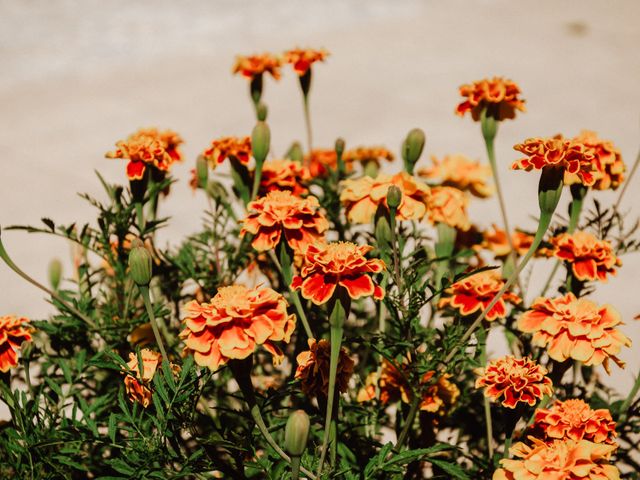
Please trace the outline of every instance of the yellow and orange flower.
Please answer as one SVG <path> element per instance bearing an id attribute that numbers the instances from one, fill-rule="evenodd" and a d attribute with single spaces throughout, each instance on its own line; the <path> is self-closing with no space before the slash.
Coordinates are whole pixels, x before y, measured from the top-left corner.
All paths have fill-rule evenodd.
<path id="1" fill-rule="evenodd" d="M 575 441 L 586 440 L 596 443 L 616 444 L 615 440 L 616 434 L 615 428 L 616 424 L 608 409 L 591 409 L 587 403 L 580 399 L 570 399 L 563 402 L 558 400 L 548 409 L 539 409 L 535 410 L 533 429 L 536 433 L 540 432 L 541 440 L 548 441 L 569 439 Z"/>
<path id="2" fill-rule="evenodd" d="M 620 471 L 614 466 L 609 464 L 610 458 L 616 447 L 615 445 L 598 444 L 584 440 L 579 441 L 569 440 L 556 441 L 548 444 L 531 437 L 532 446 L 520 442 L 511 447 L 510 454 L 518 459 L 504 459 L 500 461 L 501 466 L 493 475 L 493 480 L 620 480 Z"/>
<path id="3" fill-rule="evenodd" d="M 354 223 L 367 223 L 371 222 L 380 203 L 386 205 L 386 199 L 389 186 L 396 185 L 402 193 L 402 200 L 397 209 L 396 218 L 400 220 L 418 220 L 424 217 L 427 212 L 427 206 L 430 194 L 430 190 L 427 185 L 417 180 L 406 172 L 401 172 L 393 176 L 381 174 L 374 178 L 367 176 L 354 180 L 348 179 L 342 182 L 343 188 L 340 199 L 345 208 L 347 219 Z"/>
<path id="4" fill-rule="evenodd" d="M 567 139 L 560 135 L 554 137 L 546 138 L 531 138 L 520 144 L 515 145 L 514 149 L 527 156 L 517 161 L 512 164 L 512 169 L 522 169 L 528 171 L 533 169 L 538 170 L 545 168 L 562 168 L 566 174 L 575 175 L 578 181 L 586 186 L 593 186 L 597 177 L 597 173 L 593 149 L 589 148 L 582 143 Z"/>
<path id="5" fill-rule="evenodd" d="M 286 159 L 280 160 L 268 160 L 264 162 L 260 183 L 259 195 L 264 195 L 275 190 L 286 190 L 290 191 L 297 196 L 308 193 L 307 183 L 312 179 L 308 169 L 297 162 Z"/>
<path id="6" fill-rule="evenodd" d="M 464 155 L 458 154 L 456 155 L 446 155 L 442 160 L 438 160 L 434 155 L 432 158 L 433 166 L 419 170 L 418 175 L 432 181 L 437 181 L 440 185 L 454 187 L 464 191 L 468 191 L 475 196 L 482 198 L 490 197 L 494 193 L 494 188 L 489 183 L 492 174 L 490 166 L 470 159 Z"/>
<path id="7" fill-rule="evenodd" d="M 140 369 L 137 353 L 133 352 L 128 355 L 130 360 L 127 364 L 128 369 L 136 374 L 135 375 L 127 374 L 124 380 L 125 388 L 128 396 L 131 401 L 140 403 L 145 409 L 150 405 L 152 398 L 152 393 L 151 386 L 153 378 L 161 361 L 161 354 L 145 348 L 140 351 L 140 357 L 142 361 L 142 369 Z"/>
<path id="8" fill-rule="evenodd" d="M 584 144 L 588 148 L 592 150 L 596 164 L 596 180 L 592 188 L 598 190 L 617 189 L 624 179 L 624 175 L 626 168 L 619 149 L 615 147 L 611 141 L 600 139 L 594 131 L 584 130 L 578 136 L 574 137 L 573 141 Z M 576 183 L 575 179 L 569 178 L 565 174 L 565 184 Z"/>
<path id="9" fill-rule="evenodd" d="M 314 50 L 316 49 L 292 49 L 284 53 L 284 62 L 293 65 L 294 70 L 299 76 L 303 76 L 311 68 L 312 64 L 318 61 L 324 61 L 327 56 L 329 56 L 329 52 L 324 49 Z"/>
<path id="10" fill-rule="evenodd" d="M 313 149 L 310 154 L 305 155 L 304 160 L 304 165 L 307 167 L 312 178 L 324 178 L 328 176 L 331 171 L 335 171 L 338 167 L 337 160 L 337 155 L 335 149 Z M 351 172 L 353 168 L 351 163 L 345 163 L 345 168 L 347 172 Z"/>
<path id="11" fill-rule="evenodd" d="M 380 165 L 380 161 L 383 160 L 390 162 L 394 160 L 394 156 L 392 152 L 383 147 L 365 147 L 361 146 L 354 149 L 347 150 L 343 154 L 343 159 L 345 163 L 350 164 L 358 161 L 364 165 L 372 161 L 379 169 Z"/>
<path id="12" fill-rule="evenodd" d="M 429 220 L 432 224 L 442 223 L 463 231 L 469 230 L 471 226 L 467 213 L 467 209 L 468 199 L 463 191 L 453 187 L 445 186 L 439 186 L 431 188 L 427 204 L 427 212 Z"/>
<path id="13" fill-rule="evenodd" d="M 18 366 L 18 353 L 23 342 L 31 341 L 31 331 L 28 326 L 29 320 L 24 317 L 18 317 L 11 315 L 0 316 L 0 372 L 6 373 L 12 368 Z"/>
<path id="14" fill-rule="evenodd" d="M 546 376 L 548 372 L 544 367 L 527 358 L 519 359 L 508 355 L 492 361 L 484 368 L 476 369 L 477 378 L 475 384 L 475 388 L 484 388 L 484 395 L 495 401 L 499 400 L 503 406 L 514 409 L 520 402 L 533 406 L 546 395 L 552 395 L 552 381 Z"/>
<path id="15" fill-rule="evenodd" d="M 259 252 L 273 249 L 278 245 L 283 234 L 290 247 L 296 251 L 303 251 L 311 244 L 318 242 L 323 238 L 323 234 L 329 227 L 328 221 L 322 213 L 317 199 L 312 196 L 303 199 L 294 195 L 288 191 L 272 191 L 265 196 L 249 203 L 241 231 L 241 235 L 248 233 L 253 234 L 252 246 Z"/>
<path id="16" fill-rule="evenodd" d="M 301 380 L 301 388 L 305 395 L 314 396 L 322 396 L 326 397 L 328 395 L 330 362 L 330 341 L 323 339 L 317 341 L 314 338 L 308 339 L 309 350 L 301 352 L 296 358 L 298 366 L 295 373 L 295 378 Z M 348 387 L 348 383 L 354 371 L 354 362 L 344 347 L 341 347 L 339 356 L 335 388 L 337 392 L 342 393 L 346 392 Z"/>
<path id="17" fill-rule="evenodd" d="M 223 162 L 226 158 L 230 157 L 234 158 L 243 165 L 248 165 L 251 157 L 251 141 L 250 137 L 233 137 L 223 137 L 212 141 L 211 146 L 203 152 L 203 156 L 207 161 L 212 169 Z"/>
<path id="18" fill-rule="evenodd" d="M 496 110 L 494 114 L 499 121 L 515 118 L 516 110 L 526 112 L 525 101 L 519 97 L 521 93 L 519 86 L 515 83 L 507 79 L 500 77 L 495 77 L 492 79 L 484 79 L 468 84 L 462 85 L 459 90 L 462 97 L 466 99 L 456 107 L 456 115 L 463 116 L 469 111 L 474 120 L 479 121 L 481 112 L 485 108 L 491 108 Z"/>
<path id="19" fill-rule="evenodd" d="M 232 359 L 245 359 L 253 353 L 257 346 L 261 345 L 274 356 L 274 363 L 279 364 L 285 356 L 275 343 L 280 341 L 289 342 L 296 323 L 296 317 L 287 313 L 287 303 L 283 296 L 270 288 L 249 288 L 239 285 L 218 288 L 218 293 L 207 303 L 190 302 L 185 306 L 186 316 L 183 321 L 185 328 L 179 335 L 185 342 L 185 352 L 193 353 L 195 361 L 198 365 L 207 367 L 214 371 Z"/>
<path id="20" fill-rule="evenodd" d="M 493 252 L 496 258 L 501 258 L 509 256 L 510 248 L 506 232 L 493 223 L 492 230 L 484 231 L 483 238 L 482 247 Z M 511 234 L 512 242 L 516 253 L 519 257 L 527 253 L 533 242 L 534 236 L 524 232 L 517 230 Z"/>
<path id="21" fill-rule="evenodd" d="M 105 153 L 107 158 L 121 158 L 130 160 L 126 168 L 128 179 L 141 181 L 148 165 L 162 172 L 167 172 L 173 163 L 182 159 L 182 155 L 178 148 L 183 142 L 182 138 L 173 130 L 160 131 L 154 128 L 148 128 L 139 130 L 127 138 L 116 143 L 117 150 Z"/>
<path id="22" fill-rule="evenodd" d="M 616 327 L 623 324 L 619 313 L 610 305 L 599 306 L 586 298 L 578 298 L 570 291 L 565 296 L 553 299 L 541 297 L 535 300 L 528 311 L 522 314 L 516 326 L 521 332 L 533 334 L 532 341 L 534 345 L 547 348 L 549 356 L 558 362 L 562 362 L 570 358 L 582 362 L 586 365 L 603 365 L 608 373 L 610 359 L 623 368 L 624 363 L 616 357 L 624 346 L 630 346 L 632 341 L 619 331 Z"/>
<path id="23" fill-rule="evenodd" d="M 384 289 L 372 281 L 368 274 L 382 272 L 385 268 L 384 261 L 377 259 L 367 259 L 365 255 L 374 248 L 368 245 L 359 245 L 349 242 L 335 242 L 323 244 L 311 244 L 304 253 L 304 263 L 299 275 L 294 276 L 291 285 L 294 290 L 301 290 L 302 296 L 317 305 L 325 304 L 332 296 L 337 287 L 344 288 L 352 299 L 356 299 L 367 296 L 373 296 L 377 301 L 384 298 Z"/>
<path id="24" fill-rule="evenodd" d="M 446 297 L 441 299 L 438 304 L 439 308 L 450 307 L 458 311 L 459 315 L 466 316 L 483 312 L 503 286 L 505 282 L 497 270 L 485 270 L 465 278 L 454 283 L 445 291 Z M 505 318 L 507 314 L 506 302 L 516 305 L 522 301 L 515 293 L 507 291 L 500 298 L 491 310 L 485 316 L 486 321 L 493 321 L 500 318 Z"/>
<path id="25" fill-rule="evenodd" d="M 621 260 L 616 256 L 612 246 L 608 241 L 598 239 L 590 233 L 582 231 L 578 231 L 571 234 L 567 233 L 561 234 L 551 239 L 551 243 L 553 247 L 553 255 L 557 258 L 566 262 L 570 265 L 574 276 L 581 281 L 593 281 L 598 280 L 606 282 L 608 274 L 616 275 L 616 267 L 621 266 Z"/>
<path id="26" fill-rule="evenodd" d="M 275 80 L 279 80 L 281 76 L 280 71 L 281 62 L 279 58 L 269 53 L 264 53 L 262 54 L 258 54 L 245 56 L 241 55 L 236 56 L 236 60 L 232 72 L 234 74 L 240 74 L 246 78 L 251 79 L 268 72 Z"/>

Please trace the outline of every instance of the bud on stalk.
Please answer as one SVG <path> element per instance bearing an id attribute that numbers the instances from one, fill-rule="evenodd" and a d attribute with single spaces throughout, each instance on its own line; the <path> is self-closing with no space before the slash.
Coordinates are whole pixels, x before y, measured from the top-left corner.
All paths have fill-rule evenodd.
<path id="1" fill-rule="evenodd" d="M 196 161 L 196 170 L 197 186 L 202 189 L 206 189 L 208 180 L 208 166 L 207 161 L 201 154 Z"/>
<path id="2" fill-rule="evenodd" d="M 403 144 L 402 153 L 405 169 L 409 174 L 413 175 L 414 167 L 421 155 L 425 144 L 426 138 L 424 133 L 421 129 L 415 128 L 409 132 Z"/>
<path id="3" fill-rule="evenodd" d="M 310 419 L 304 410 L 297 410 L 288 419 L 285 430 L 285 449 L 292 457 L 297 456 L 301 456 L 304 452 L 306 448 L 310 425 Z"/>
<path id="4" fill-rule="evenodd" d="M 57 257 L 51 260 L 48 268 L 48 272 L 49 282 L 53 290 L 57 291 L 61 281 L 63 267 L 61 262 Z"/>
<path id="5" fill-rule="evenodd" d="M 139 239 L 133 240 L 133 247 L 129 254 L 129 268 L 131 277 L 138 286 L 148 286 L 152 277 L 152 256 Z"/>
<path id="6" fill-rule="evenodd" d="M 393 185 L 388 188 L 387 195 L 387 204 L 390 210 L 397 210 L 397 209 L 401 203 L 402 199 L 402 192 L 397 186 Z"/>

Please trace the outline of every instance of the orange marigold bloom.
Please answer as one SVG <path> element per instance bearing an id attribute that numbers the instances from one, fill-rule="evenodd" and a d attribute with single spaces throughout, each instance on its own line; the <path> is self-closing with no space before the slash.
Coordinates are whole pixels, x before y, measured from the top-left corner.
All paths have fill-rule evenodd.
<path id="1" fill-rule="evenodd" d="M 492 79 L 484 79 L 468 84 L 462 85 L 459 90 L 461 96 L 467 99 L 459 104 L 456 109 L 456 114 L 463 116 L 469 111 L 473 119 L 478 122 L 481 113 L 484 108 L 495 108 L 495 115 L 498 120 L 511 119 L 515 118 L 516 109 L 525 113 L 525 100 L 518 97 L 521 93 L 519 86 L 515 83 L 507 79 L 500 77 L 495 77 Z"/>
<path id="2" fill-rule="evenodd" d="M 594 158 L 596 165 L 595 182 L 592 188 L 598 190 L 617 189 L 624 179 L 624 174 L 626 167 L 619 150 L 615 147 L 611 141 L 600 139 L 594 131 L 584 130 L 578 136 L 574 137 L 573 141 L 583 144 L 593 152 Z M 565 184 L 577 183 L 576 179 L 565 174 Z"/>
<path id="3" fill-rule="evenodd" d="M 329 227 L 328 221 L 322 213 L 317 199 L 312 196 L 303 199 L 294 195 L 288 191 L 273 191 L 248 204 L 246 217 L 243 221 L 241 235 L 248 233 L 255 235 L 251 245 L 259 252 L 274 249 L 279 243 L 283 233 L 287 242 L 292 249 L 298 251 L 304 251 L 309 245 L 322 239 L 324 233 Z"/>
<path id="4" fill-rule="evenodd" d="M 264 54 L 259 54 L 244 56 L 240 55 L 236 56 L 236 60 L 232 72 L 234 74 L 240 74 L 248 79 L 252 79 L 257 76 L 268 72 L 275 80 L 279 80 L 281 76 L 280 71 L 281 62 L 279 58 L 269 53 L 262 53 Z"/>
<path id="5" fill-rule="evenodd" d="M 486 248 L 494 253 L 495 257 L 500 258 L 509 256 L 510 248 L 506 232 L 493 223 L 492 230 L 485 231 L 483 235 L 484 239 L 482 243 L 482 247 Z M 534 236 L 516 229 L 511 235 L 515 251 L 519 257 L 527 253 L 533 242 Z"/>
<path id="6" fill-rule="evenodd" d="M 365 147 L 361 146 L 354 149 L 347 150 L 343 154 L 343 159 L 345 163 L 359 162 L 363 164 L 373 162 L 378 167 L 380 167 L 380 160 L 385 160 L 389 162 L 394 161 L 394 156 L 392 152 L 383 147 Z"/>
<path id="7" fill-rule="evenodd" d="M 552 381 L 546 376 L 547 370 L 542 366 L 527 358 L 520 359 L 507 355 L 491 362 L 484 368 L 476 369 L 477 378 L 475 384 L 475 388 L 484 388 L 484 395 L 495 401 L 500 399 L 503 406 L 514 409 L 521 402 L 532 406 L 545 395 L 552 395 Z"/>
<path id="8" fill-rule="evenodd" d="M 321 178 L 327 177 L 332 170 L 336 170 L 338 166 L 337 163 L 337 155 L 334 149 L 313 149 L 310 154 L 305 155 L 304 160 L 304 165 L 307 167 L 312 178 L 320 177 Z M 352 171 L 353 167 L 351 163 L 345 163 L 346 172 Z"/>
<path id="9" fill-rule="evenodd" d="M 440 186 L 431 188 L 431 194 L 428 199 L 427 210 L 429 220 L 433 223 L 443 223 L 466 232 L 471 226 L 466 210 L 469 201 L 464 192 L 456 188 L 447 186 Z"/>
<path id="10" fill-rule="evenodd" d="M 593 186 L 596 180 L 596 174 L 594 158 L 594 151 L 582 143 L 567 139 L 560 135 L 549 138 L 528 138 L 524 143 L 515 145 L 514 149 L 526 155 L 526 157 L 516 161 L 512 165 L 512 169 L 522 169 L 528 171 L 533 169 L 540 170 L 544 168 L 556 167 L 564 169 L 565 175 L 570 174 L 575 175 L 579 182 L 586 186 Z"/>
<path id="11" fill-rule="evenodd" d="M 226 158 L 230 157 L 234 158 L 243 165 L 248 165 L 251 155 L 251 140 L 249 136 L 241 138 L 237 137 L 223 137 L 212 141 L 212 145 L 201 154 L 208 162 L 212 169 L 223 162 Z"/>
<path id="12" fill-rule="evenodd" d="M 294 276 L 291 285 L 294 290 L 301 290 L 302 296 L 317 305 L 325 304 L 332 296 L 335 290 L 339 286 L 345 289 L 351 298 L 356 299 L 366 296 L 372 296 L 377 300 L 381 300 L 384 296 L 384 290 L 371 279 L 368 273 L 378 273 L 385 269 L 384 261 L 377 259 L 368 259 L 364 256 L 374 248 L 368 245 L 359 245 L 349 242 L 334 242 L 325 244 L 310 244 L 304 253 L 304 263 L 299 275 Z"/>
<path id="13" fill-rule="evenodd" d="M 493 474 L 493 480 L 620 480 L 620 473 L 616 467 L 608 464 L 612 453 L 616 449 L 615 445 L 598 444 L 584 440 L 579 441 L 569 440 L 558 441 L 548 444 L 531 437 L 532 446 L 520 442 L 511 447 L 510 453 L 519 459 L 504 459 L 500 461 L 501 467 Z"/>
<path id="14" fill-rule="evenodd" d="M 292 49 L 284 53 L 284 60 L 285 62 L 293 65 L 294 70 L 299 76 L 303 76 L 311 68 L 312 64 L 318 61 L 323 61 L 330 53 L 324 49 L 314 50 L 316 49 Z"/>
<path id="15" fill-rule="evenodd" d="M 144 176 L 147 166 L 151 166 L 162 172 L 167 172 L 174 161 L 182 160 L 182 155 L 178 147 L 184 140 L 175 132 L 170 130 L 160 131 L 154 128 L 148 128 L 139 130 L 127 138 L 116 143 L 117 150 L 105 153 L 107 158 L 121 158 L 130 160 L 126 167 L 128 179 L 133 180 L 141 180 Z"/>
<path id="16" fill-rule="evenodd" d="M 367 223 L 371 222 L 379 205 L 383 203 L 386 207 L 386 199 L 389 186 L 396 185 L 402 191 L 402 200 L 397 209 L 396 218 L 400 220 L 418 220 L 425 216 L 430 193 L 429 187 L 404 171 L 392 176 L 381 174 L 374 178 L 367 176 L 354 180 L 348 179 L 342 182 L 343 190 L 340 196 L 340 200 L 345 207 L 347 218 L 350 222 L 359 223 Z"/>
<path id="17" fill-rule="evenodd" d="M 127 394 L 132 402 L 139 402 L 145 409 L 150 405 L 152 398 L 152 391 L 150 386 L 157 369 L 161 362 L 161 354 L 145 348 L 140 351 L 140 355 L 142 362 L 142 372 L 140 368 L 137 354 L 133 352 L 128 355 L 130 360 L 127 364 L 128 369 L 136 374 L 135 375 L 127 374 L 124 380 L 125 387 Z"/>
<path id="18" fill-rule="evenodd" d="M 301 352 L 296 358 L 298 366 L 295 373 L 295 378 L 300 380 L 303 393 L 310 396 L 318 396 L 322 395 L 326 397 L 328 394 L 330 362 L 330 342 L 324 339 L 317 341 L 314 338 L 308 339 L 309 350 Z M 340 393 L 346 392 L 348 387 L 348 383 L 354 371 L 354 362 L 344 347 L 341 347 L 339 356 L 336 380 L 336 391 Z"/>
<path id="19" fill-rule="evenodd" d="M 193 353 L 195 361 L 198 365 L 207 367 L 214 371 L 232 359 L 244 359 L 250 356 L 258 345 L 261 345 L 274 356 L 274 363 L 280 363 L 285 356 L 274 342 L 283 341 L 287 344 L 295 327 L 296 317 L 287 313 L 287 303 L 283 296 L 270 288 L 249 288 L 239 285 L 218 288 L 218 293 L 207 303 L 190 302 L 185 306 L 186 316 L 183 321 L 185 328 L 179 335 L 185 342 L 185 351 Z"/>
<path id="20" fill-rule="evenodd" d="M 591 281 L 600 280 L 606 283 L 608 274 L 616 275 L 616 267 L 621 266 L 621 261 L 615 254 L 612 246 L 607 240 L 600 240 L 590 233 L 582 231 L 578 231 L 571 234 L 567 233 L 561 234 L 551 239 L 551 243 L 554 248 L 553 255 L 559 259 L 565 261 L 571 266 L 574 276 L 581 281 Z"/>
<path id="21" fill-rule="evenodd" d="M 22 343 L 27 341 L 31 341 L 31 333 L 30 329 L 27 325 L 29 321 L 26 317 L 6 316 L 0 316 L 0 372 L 6 373 L 12 368 L 17 366 L 18 362 L 18 351 L 21 347 Z"/>
<path id="22" fill-rule="evenodd" d="M 259 191 L 260 195 L 265 195 L 270 192 L 276 190 L 287 190 L 298 196 L 304 194 L 308 193 L 307 183 L 312 179 L 308 169 L 297 162 L 285 158 L 280 160 L 268 160 L 264 162 L 260 183 L 260 187 Z"/>
<path id="23" fill-rule="evenodd" d="M 487 270 L 471 275 L 452 284 L 445 292 L 448 296 L 439 300 L 438 308 L 450 307 L 457 310 L 459 314 L 465 316 L 483 312 L 503 286 L 505 282 L 497 270 Z M 491 321 L 506 317 L 507 313 L 506 303 L 519 304 L 522 300 L 514 293 L 507 291 L 500 298 L 491 310 L 486 314 L 485 321 Z"/>
<path id="24" fill-rule="evenodd" d="M 439 182 L 441 185 L 454 187 L 464 191 L 468 191 L 477 197 L 484 198 L 491 196 L 495 190 L 489 183 L 492 174 L 490 166 L 470 159 L 464 155 L 445 155 L 442 160 L 438 160 L 436 156 L 431 157 L 433 163 L 432 167 L 422 169 L 418 171 L 418 175 L 427 179 Z"/>
<path id="25" fill-rule="evenodd" d="M 603 365 L 609 373 L 609 358 L 621 367 L 625 365 L 617 358 L 622 346 L 631 346 L 631 340 L 617 330 L 617 326 L 623 324 L 619 313 L 610 305 L 599 306 L 586 298 L 578 298 L 570 292 L 564 296 L 553 299 L 541 297 L 535 300 L 528 311 L 522 314 L 517 323 L 518 329 L 525 333 L 533 333 L 533 344 L 542 347 L 547 347 L 549 356 L 556 361 L 562 362 L 570 358 L 580 361 L 587 365 Z"/>
<path id="26" fill-rule="evenodd" d="M 616 431 L 615 430 L 616 424 L 613 420 L 610 412 L 606 409 L 591 409 L 587 403 L 580 399 L 570 399 L 563 402 L 558 400 L 548 409 L 537 409 L 535 412 L 533 429 L 537 432 L 541 432 L 542 440 L 547 441 L 570 439 L 575 441 L 586 440 L 597 443 L 615 444 Z"/>

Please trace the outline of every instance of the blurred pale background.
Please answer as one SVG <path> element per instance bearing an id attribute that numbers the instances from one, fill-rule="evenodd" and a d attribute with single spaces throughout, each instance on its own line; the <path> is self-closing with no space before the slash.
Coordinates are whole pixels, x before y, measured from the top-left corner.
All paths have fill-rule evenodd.
<path id="1" fill-rule="evenodd" d="M 454 116 L 459 84 L 490 75 L 504 75 L 520 83 L 529 111 L 501 127 L 496 146 L 512 224 L 534 230 L 531 216 L 537 213 L 535 174 L 508 171 L 508 165 L 517 157 L 511 146 L 527 137 L 562 133 L 573 136 L 586 127 L 617 143 L 629 165 L 637 154 L 640 125 L 639 1 L 527 1 L 487 0 L 474 2 L 396 1 L 233 1 L 0 1 L 0 225 L 37 224 L 44 215 L 62 223 L 90 221 L 94 212 L 75 192 L 103 195 L 93 169 L 99 169 L 110 182 L 125 182 L 124 162 L 103 158 L 114 142 L 141 126 L 172 128 L 183 134 L 187 161 L 173 170 L 179 180 L 160 212 L 174 219 L 160 237 L 163 245 L 199 228 L 205 199 L 192 195 L 187 183 L 194 157 L 216 136 L 249 133 L 254 121 L 246 81 L 229 73 L 235 54 L 282 50 L 296 46 L 326 47 L 333 55 L 314 70 L 311 104 L 316 146 L 330 146 L 338 135 L 346 138 L 348 145 L 383 144 L 396 151 L 407 130 L 419 125 L 429 138 L 422 164 L 428 164 L 428 156 L 458 152 L 484 159 L 484 148 L 477 123 Z M 627 323 L 623 330 L 634 339 L 634 347 L 623 352 L 628 369 L 616 369 L 608 382 L 627 392 L 639 367 L 640 330 L 632 318 L 640 312 L 640 255 L 628 255 L 617 277 L 598 287 L 595 300 L 615 304 Z M 281 155 L 293 139 L 305 139 L 297 78 L 287 69 L 280 83 L 266 79 L 265 99 L 269 106 L 274 152 Z M 63 240 L 5 230 L 2 238 L 15 260 L 25 271 L 44 281 L 49 260 L 55 256 L 62 258 L 70 274 L 69 245 Z M 41 294 L 0 264 L 0 312 L 43 318 L 51 310 Z M 499 218 L 496 202 L 489 200 L 472 204 L 473 219 L 485 227 Z M 640 214 L 637 176 L 622 205 Z M 533 270 L 532 283 L 539 284 L 552 264 L 542 262 Z M 605 194 L 599 196 L 606 204 L 614 196 Z"/>

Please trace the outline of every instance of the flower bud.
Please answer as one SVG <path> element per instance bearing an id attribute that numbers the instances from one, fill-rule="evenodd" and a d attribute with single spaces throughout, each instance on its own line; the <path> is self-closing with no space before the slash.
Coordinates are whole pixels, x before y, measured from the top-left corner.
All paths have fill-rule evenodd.
<path id="1" fill-rule="evenodd" d="M 421 129 L 415 128 L 410 131 L 407 136 L 403 145 L 402 152 L 405 168 L 408 173 L 413 174 L 413 170 L 414 166 L 422 154 L 426 138 L 424 133 Z"/>
<path id="2" fill-rule="evenodd" d="M 270 131 L 268 126 L 265 122 L 259 121 L 254 128 L 252 132 L 251 144 L 252 148 L 252 153 L 256 161 L 256 164 L 262 164 L 266 158 L 270 147 Z"/>
<path id="3" fill-rule="evenodd" d="M 285 430 L 285 450 L 292 456 L 301 456 L 304 452 L 306 448 L 310 425 L 310 421 L 308 416 L 304 410 L 296 410 L 288 419 Z"/>
<path id="4" fill-rule="evenodd" d="M 148 286 L 152 277 L 152 256 L 139 239 L 135 239 L 132 243 L 133 246 L 129 254 L 129 268 L 131 277 L 138 286 Z"/>
<path id="5" fill-rule="evenodd" d="M 385 216 L 380 216 L 377 220 L 375 226 L 375 236 L 379 249 L 387 249 L 391 243 L 392 238 L 392 234 L 389 223 Z"/>
<path id="6" fill-rule="evenodd" d="M 262 102 L 257 105 L 256 110 L 257 117 L 258 121 L 263 122 L 265 122 L 267 118 L 268 113 L 268 109 L 266 105 L 266 104 L 262 103 Z"/>
<path id="7" fill-rule="evenodd" d="M 49 282 L 53 290 L 57 292 L 62 277 L 62 273 L 63 267 L 61 261 L 57 258 L 53 258 L 49 264 L 48 270 L 48 274 Z"/>
<path id="8" fill-rule="evenodd" d="M 290 147 L 285 156 L 287 158 L 298 163 L 302 163 L 303 159 L 303 152 L 300 143 L 294 142 Z"/>
<path id="9" fill-rule="evenodd" d="M 208 179 L 208 164 L 206 159 L 201 155 L 196 159 L 196 176 L 198 185 L 198 189 L 199 188 L 205 189 L 207 185 Z"/>
<path id="10" fill-rule="evenodd" d="M 335 142 L 335 148 L 336 154 L 341 157 L 343 153 L 345 148 L 345 143 L 344 139 L 340 138 L 338 138 Z"/>
<path id="11" fill-rule="evenodd" d="M 387 195 L 387 204 L 389 208 L 394 210 L 398 208 L 402 200 L 402 192 L 397 186 L 393 185 L 388 188 Z"/>

